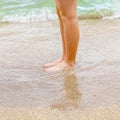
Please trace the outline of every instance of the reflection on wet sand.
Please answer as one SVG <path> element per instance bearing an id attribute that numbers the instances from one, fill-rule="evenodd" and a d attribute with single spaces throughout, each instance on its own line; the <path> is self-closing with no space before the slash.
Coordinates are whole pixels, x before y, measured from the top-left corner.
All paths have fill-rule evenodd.
<path id="1" fill-rule="evenodd" d="M 66 70 L 68 71 L 63 71 L 62 74 L 64 82 L 63 86 L 63 90 L 62 97 L 59 103 L 51 105 L 51 106 L 54 110 L 54 108 L 61 109 L 63 109 L 72 108 L 70 107 L 74 108 L 78 108 L 79 106 L 80 96 L 81 96 L 80 92 L 78 88 L 78 82 L 75 72 L 72 70 Z"/>

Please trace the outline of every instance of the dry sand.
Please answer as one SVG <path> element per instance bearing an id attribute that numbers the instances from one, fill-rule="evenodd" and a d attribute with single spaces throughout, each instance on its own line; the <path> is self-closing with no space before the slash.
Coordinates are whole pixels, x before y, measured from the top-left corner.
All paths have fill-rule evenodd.
<path id="1" fill-rule="evenodd" d="M 56 73 L 48 73 L 43 70 L 42 65 L 59 57 L 61 53 L 61 40 L 58 22 L 52 22 L 24 23 L 20 24 L 21 23 L 0 23 L 0 120 L 120 120 L 120 53 L 120 20 L 80 20 L 81 36 L 81 40 L 79 46 L 77 57 L 77 64 L 75 70 L 64 71 Z"/>

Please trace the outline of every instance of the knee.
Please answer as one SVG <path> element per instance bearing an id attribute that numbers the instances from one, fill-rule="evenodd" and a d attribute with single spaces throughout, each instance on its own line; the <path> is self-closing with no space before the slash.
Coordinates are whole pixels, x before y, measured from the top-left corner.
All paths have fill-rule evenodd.
<path id="1" fill-rule="evenodd" d="M 60 11 L 60 14 L 64 20 L 73 20 L 77 19 L 77 13 L 74 11 L 68 10 L 70 11 L 66 10 L 68 11 Z"/>
<path id="2" fill-rule="evenodd" d="M 67 10 L 69 9 L 65 10 L 67 9 L 63 10 L 65 9 L 56 9 L 56 12 L 59 18 L 60 17 L 63 21 L 70 20 L 68 21 L 73 20 L 77 20 L 77 15 L 76 11 L 72 10 Z"/>
<path id="3" fill-rule="evenodd" d="M 77 21 L 77 15 L 75 14 L 65 14 L 63 18 L 64 21 Z"/>

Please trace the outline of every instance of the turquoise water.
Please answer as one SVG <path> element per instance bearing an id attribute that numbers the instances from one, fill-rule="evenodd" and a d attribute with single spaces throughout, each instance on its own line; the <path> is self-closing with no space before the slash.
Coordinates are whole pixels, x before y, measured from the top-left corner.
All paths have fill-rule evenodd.
<path id="1" fill-rule="evenodd" d="M 38 21 L 55 20 L 57 17 L 55 13 L 55 9 L 54 0 L 5 0 L 0 0 L 0 21 L 3 22 L 21 22 Z M 120 12 L 119 13 L 120 5 L 120 0 L 78 0 L 78 14 L 79 18 L 104 18 L 107 16 L 114 16 L 119 18 Z"/>

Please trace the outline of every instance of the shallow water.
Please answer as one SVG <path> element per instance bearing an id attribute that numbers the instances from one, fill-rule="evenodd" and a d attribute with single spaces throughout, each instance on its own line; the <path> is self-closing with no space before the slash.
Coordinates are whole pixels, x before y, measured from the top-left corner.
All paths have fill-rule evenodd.
<path id="1" fill-rule="evenodd" d="M 24 22 L 39 21 L 56 20 L 57 18 L 55 13 L 55 9 L 54 0 L 11 0 L 7 1 L 3 0 L 0 0 L 0 22 Z M 78 8 L 77 6 L 78 14 L 79 18 L 115 18 L 119 18 L 120 16 L 120 10 L 119 12 L 120 4 L 120 0 L 78 0 Z M 110 16 L 112 17 L 107 17 Z"/>
<path id="2" fill-rule="evenodd" d="M 59 57 L 61 53 L 61 40 L 58 22 L 43 22 L 37 23 L 15 24 L 9 24 L 1 23 L 0 26 L 0 90 L 0 107 L 8 107 L 12 108 L 25 107 L 39 107 L 48 106 L 52 108 L 62 109 L 77 108 L 81 109 L 103 107 L 119 106 L 120 104 L 120 62 L 120 39 L 119 41 L 120 33 L 120 20 L 88 20 L 84 21 L 80 21 L 81 35 L 81 40 L 79 46 L 77 57 L 77 63 L 76 68 L 72 70 L 59 72 L 55 73 L 48 73 L 43 70 L 42 65 L 55 59 Z"/>

